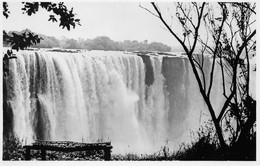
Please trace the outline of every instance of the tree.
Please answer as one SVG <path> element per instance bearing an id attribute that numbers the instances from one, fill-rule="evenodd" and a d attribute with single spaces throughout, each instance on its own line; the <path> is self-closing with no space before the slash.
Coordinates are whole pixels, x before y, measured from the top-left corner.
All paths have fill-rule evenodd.
<path id="1" fill-rule="evenodd" d="M 157 3 L 151 2 L 153 10 L 142 7 L 160 20 L 166 28 L 181 45 L 186 53 L 199 87 L 200 92 L 206 104 L 214 125 L 219 141 L 221 147 L 225 149 L 228 145 L 230 146 L 241 145 L 254 127 L 256 119 L 256 101 L 251 97 L 249 92 L 250 72 L 250 64 L 249 60 L 250 52 L 255 49 L 255 45 L 256 41 L 255 36 L 256 32 L 255 21 L 255 3 L 204 3 L 198 3 L 194 2 L 190 3 L 175 3 L 176 10 L 176 17 L 184 33 L 178 34 L 167 20 L 163 12 Z M 216 69 L 217 65 L 221 68 L 223 93 L 225 100 L 221 110 L 215 110 L 212 105 L 211 95 L 214 78 L 214 72 Z M 204 59 L 207 53 L 211 55 L 212 65 L 208 76 L 206 74 L 204 71 Z M 200 54 L 195 54 L 194 50 L 200 48 Z M 229 132 L 229 137 L 225 138 L 225 132 Z M 209 81 L 205 81 L 207 76 Z M 220 112 L 217 116 L 216 112 Z M 172 15 L 170 18 L 174 18 Z M 233 119 L 234 123 L 231 123 Z"/>
<path id="2" fill-rule="evenodd" d="M 98 50 L 115 50 L 114 45 L 115 45 L 113 40 L 112 40 L 108 37 L 104 36 L 101 36 L 97 37 L 93 39 L 94 45 L 95 46 L 91 49 Z"/>
<path id="3" fill-rule="evenodd" d="M 39 8 L 43 8 L 41 9 L 48 11 L 46 12 L 51 12 L 53 13 L 49 15 L 49 17 L 48 21 L 57 22 L 58 22 L 56 18 L 58 15 L 59 19 L 59 26 L 63 28 L 67 27 L 67 31 L 71 29 L 71 25 L 74 29 L 76 25 L 80 25 L 80 19 L 75 18 L 76 13 L 73 13 L 73 9 L 72 7 L 69 11 L 63 2 L 56 3 L 48 2 L 22 2 L 23 6 L 22 10 L 23 14 L 27 14 L 29 16 L 38 12 Z M 26 49 L 26 48 L 36 44 L 40 42 L 43 38 L 39 36 L 28 30 L 25 30 L 25 31 L 21 33 L 17 33 L 13 32 L 14 33 L 9 34 L 4 31 L 3 32 L 3 42 L 7 44 L 11 45 L 11 49 L 20 50 Z M 9 62 L 10 59 L 14 58 L 12 50 L 8 50 L 3 59 L 3 71 L 5 76 L 8 74 Z M 7 2 L 3 2 L 3 15 L 7 19 L 11 13 L 8 8 L 8 4 Z"/>
<path id="4" fill-rule="evenodd" d="M 47 48 L 60 47 L 60 43 L 59 40 L 52 36 L 40 35 L 38 36 L 41 36 L 43 38 L 40 43 L 38 43 L 32 47 L 41 48 Z"/>

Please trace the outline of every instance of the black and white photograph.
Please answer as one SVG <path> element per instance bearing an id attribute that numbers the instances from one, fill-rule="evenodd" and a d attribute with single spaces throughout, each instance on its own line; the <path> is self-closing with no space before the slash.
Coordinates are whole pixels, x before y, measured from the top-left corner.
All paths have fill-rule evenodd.
<path id="1" fill-rule="evenodd" d="M 257 150 L 257 78 L 256 42 L 257 14 L 257 3 L 252 1 L 225 2 L 211 1 L 154 1 L 68 1 L 2 1 L 3 11 L 1 22 L 3 32 L 1 41 L 2 63 L 2 78 L 1 149 L 1 163 L 7 165 L 23 163 L 34 164 L 48 161 L 48 166 L 56 161 L 63 161 L 59 164 L 71 162 L 75 165 L 85 163 L 115 164 L 136 161 L 147 161 L 152 164 L 180 164 L 184 163 L 192 165 L 198 161 L 206 161 L 210 164 L 221 161 L 221 164 L 250 160 L 250 164 L 257 164 L 260 156 Z M 144 162 L 134 163 L 140 165 Z"/>

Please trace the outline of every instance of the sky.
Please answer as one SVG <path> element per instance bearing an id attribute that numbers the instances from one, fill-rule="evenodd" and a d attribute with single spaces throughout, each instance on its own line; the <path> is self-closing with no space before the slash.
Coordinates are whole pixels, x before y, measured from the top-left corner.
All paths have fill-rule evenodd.
<path id="1" fill-rule="evenodd" d="M 28 16 L 22 13 L 22 4 L 18 1 L 12 2 L 8 2 L 11 13 L 8 19 L 5 19 L 2 15 L 3 29 L 8 31 L 13 30 L 20 31 L 27 28 L 36 33 L 40 33 L 45 35 L 52 36 L 59 38 L 63 36 L 76 39 L 80 38 L 87 39 L 92 39 L 98 36 L 107 36 L 115 41 L 134 40 L 143 41 L 147 39 L 149 43 L 153 41 L 161 42 L 170 46 L 174 46 L 178 45 L 177 41 L 174 38 L 163 26 L 159 19 L 140 7 L 139 4 L 145 7 L 152 9 L 152 7 L 150 3 L 142 1 L 141 2 L 135 1 L 119 2 L 109 1 L 111 2 L 101 1 L 96 2 L 92 1 L 91 2 L 75 1 L 65 1 L 65 5 L 70 9 L 72 7 L 80 20 L 82 26 L 76 26 L 76 28 L 69 31 L 58 26 L 58 23 L 48 22 L 49 14 L 46 10 L 40 10 L 36 15 Z"/>

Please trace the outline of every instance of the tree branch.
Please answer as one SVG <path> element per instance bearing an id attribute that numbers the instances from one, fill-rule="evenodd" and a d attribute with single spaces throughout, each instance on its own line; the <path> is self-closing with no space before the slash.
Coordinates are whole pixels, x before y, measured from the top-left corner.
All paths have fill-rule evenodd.
<path id="1" fill-rule="evenodd" d="M 251 8 L 246 6 L 241 3 L 231 2 L 234 4 L 238 6 L 240 6 L 244 8 L 248 9 L 255 14 L 257 13 Z"/>
<path id="2" fill-rule="evenodd" d="M 139 3 L 139 7 L 147 11 L 154 16 L 158 18 L 160 17 L 148 9 L 144 7 Z"/>
<path id="3" fill-rule="evenodd" d="M 226 19 L 226 12 L 224 8 L 226 7 L 224 6 L 223 6 L 220 4 L 222 8 L 222 14 L 223 16 L 222 20 L 221 25 L 218 30 L 218 36 L 216 41 L 216 45 L 213 55 L 213 62 L 210 75 L 210 79 L 209 88 L 207 94 L 208 97 L 210 97 L 210 94 L 213 83 L 213 81 L 214 77 L 213 79 L 214 74 L 215 64 L 217 52 L 219 47 L 221 34 L 223 30 L 224 23 Z"/>
<path id="4" fill-rule="evenodd" d="M 159 18 L 170 32 L 178 41 L 182 46 L 186 52 L 189 52 L 186 46 L 185 45 L 177 35 L 178 34 L 174 33 L 167 23 L 165 21 L 163 17 L 162 16 L 161 12 L 160 12 L 158 7 L 157 6 L 154 2 L 151 2 L 152 5 L 157 13 L 158 14 Z"/>
<path id="5" fill-rule="evenodd" d="M 238 62 L 238 60 L 243 50 L 247 43 L 247 41 L 251 40 L 252 37 L 256 34 L 256 30 L 253 31 L 253 32 L 245 41 L 240 47 L 238 53 L 236 57 L 234 69 L 232 83 L 233 81 L 233 90 L 230 91 L 232 91 L 231 93 L 225 102 L 217 119 L 218 121 L 219 122 L 225 111 L 229 104 L 229 103 L 235 94 L 236 90 L 236 69 Z"/>
<path id="6" fill-rule="evenodd" d="M 186 13 L 183 9 L 181 4 L 178 3 L 178 4 L 180 7 L 179 8 L 182 12 L 182 13 L 184 16 L 190 23 L 195 30 L 195 26 L 191 19 L 189 17 L 190 11 L 190 9 L 188 14 L 186 14 Z"/>
<path id="7" fill-rule="evenodd" d="M 201 20 L 203 13 L 204 8 L 206 3 L 204 2 L 203 2 L 201 7 L 200 14 L 198 16 L 198 21 L 197 25 L 195 29 L 195 36 L 193 46 L 190 52 L 193 52 L 196 46 L 198 35 L 198 31 L 200 27 L 201 23 Z"/>

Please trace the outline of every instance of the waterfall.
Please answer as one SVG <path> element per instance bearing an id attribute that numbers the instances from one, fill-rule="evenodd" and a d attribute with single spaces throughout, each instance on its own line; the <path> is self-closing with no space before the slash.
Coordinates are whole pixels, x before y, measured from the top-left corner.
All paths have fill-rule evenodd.
<path id="1" fill-rule="evenodd" d="M 7 93 L 5 99 L 11 113 L 9 124 L 16 136 L 25 144 L 29 144 L 34 140 L 67 140 L 83 142 L 111 141 L 113 146 L 113 152 L 120 153 L 132 151 L 133 152 L 147 153 L 157 151 L 166 141 L 177 142 L 184 139 L 185 134 L 196 124 L 198 127 L 198 118 L 201 111 L 206 109 L 197 87 L 197 83 L 193 75 L 191 68 L 187 59 L 179 57 L 153 56 L 140 56 L 118 52 L 96 52 L 70 53 L 18 51 L 16 60 L 11 60 L 9 76 L 5 79 L 5 86 Z"/>

